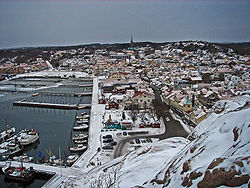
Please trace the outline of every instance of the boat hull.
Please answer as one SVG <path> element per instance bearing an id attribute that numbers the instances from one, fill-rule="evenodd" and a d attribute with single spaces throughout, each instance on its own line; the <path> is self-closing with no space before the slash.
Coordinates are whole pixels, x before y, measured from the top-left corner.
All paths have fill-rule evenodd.
<path id="1" fill-rule="evenodd" d="M 87 148 L 88 147 L 75 148 L 74 147 L 69 149 L 71 150 L 69 151 L 74 152 L 82 152 L 86 150 Z"/>
<path id="2" fill-rule="evenodd" d="M 24 141 L 20 141 L 20 144 L 24 146 L 28 146 L 36 142 L 37 140 L 38 142 L 39 137 L 40 136 L 36 137 L 30 140 L 25 141 L 24 139 Z"/>
<path id="3" fill-rule="evenodd" d="M 10 170 L 12 169 L 16 170 L 16 169 L 12 167 L 12 168 L 7 169 L 5 172 L 5 179 L 12 181 L 21 182 L 30 182 L 34 180 L 35 175 L 33 171 L 28 171 L 20 173 L 17 173 L 17 175 L 13 175 L 13 171 Z"/>
<path id="4" fill-rule="evenodd" d="M 74 132 L 75 131 L 79 131 L 86 130 L 89 128 L 86 124 L 86 126 L 77 126 L 73 127 Z"/>

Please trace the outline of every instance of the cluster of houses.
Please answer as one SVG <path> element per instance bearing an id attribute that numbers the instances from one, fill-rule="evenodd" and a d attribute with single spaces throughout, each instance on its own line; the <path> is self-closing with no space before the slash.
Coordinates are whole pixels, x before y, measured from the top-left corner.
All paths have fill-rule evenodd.
<path id="1" fill-rule="evenodd" d="M 0 80 L 4 80 L 7 76 L 7 78 L 13 75 L 21 74 L 31 72 L 36 72 L 46 70 L 48 69 L 48 63 L 41 58 L 37 58 L 36 61 L 34 61 L 30 63 L 22 62 L 24 63 L 14 63 L 10 61 L 8 61 L 4 63 L 0 64 Z"/>
<path id="2" fill-rule="evenodd" d="M 163 100 L 166 104 L 166 108 L 169 108 L 185 122 L 190 125 L 195 126 L 203 120 L 211 111 L 212 106 L 219 100 L 228 99 L 231 97 L 236 96 L 250 89 L 249 68 L 250 59 L 249 56 L 242 56 L 235 53 L 230 48 L 226 52 L 220 49 L 220 47 L 213 45 L 219 51 L 213 52 L 206 50 L 199 50 L 204 48 L 208 44 L 201 42 L 182 42 L 182 46 L 196 45 L 198 50 L 192 51 L 185 51 L 179 48 L 177 43 L 162 46 L 161 50 L 157 50 L 152 47 L 148 46 L 130 50 L 125 49 L 121 52 L 117 52 L 117 57 L 113 51 L 111 56 L 104 55 L 101 59 L 101 53 L 92 68 L 93 74 L 106 77 L 102 80 L 101 87 L 104 93 L 111 93 L 117 97 L 105 100 L 112 101 L 105 109 L 110 109 L 114 106 L 113 102 L 123 106 L 125 110 L 128 109 L 130 110 L 152 108 L 152 102 L 154 99 L 154 94 L 152 88 L 160 92 Z M 122 94 L 121 98 L 116 94 Z"/>
<path id="3" fill-rule="evenodd" d="M 130 129 L 135 125 L 136 116 L 142 111 L 147 112 L 152 111 L 153 107 L 154 93 L 148 82 L 144 81 L 139 78 L 129 79 L 118 79 L 114 78 L 112 73 L 111 77 L 102 79 L 99 85 L 100 89 L 99 102 L 101 104 L 105 104 L 105 110 L 113 110 L 117 111 L 119 108 L 123 114 L 121 118 L 114 121 L 110 115 L 105 118 L 105 128 L 113 129 L 112 128 L 127 130 Z M 161 124 L 157 121 L 148 122 L 146 127 L 146 123 L 145 118 L 141 118 L 141 124 L 140 128 L 147 127 L 159 128 Z M 137 126 L 139 127 L 139 122 Z M 128 117 L 129 112 L 130 116 Z"/>
<path id="4" fill-rule="evenodd" d="M 56 67 L 60 70 L 81 71 L 86 73 L 104 78 L 100 84 L 102 91 L 99 100 L 100 103 L 106 104 L 106 110 L 117 109 L 121 106 L 126 110 L 133 110 L 152 109 L 152 102 L 155 96 L 152 88 L 159 92 L 163 100 L 166 104 L 166 108 L 169 108 L 187 123 L 194 126 L 203 120 L 211 110 L 211 107 L 219 100 L 227 99 L 231 97 L 236 96 L 250 89 L 249 69 L 250 59 L 249 55 L 240 55 L 236 53 L 231 49 L 226 49 L 212 43 L 194 41 L 188 42 L 175 42 L 156 45 L 147 44 L 136 47 L 131 41 L 130 47 L 125 49 L 103 48 L 99 49 L 95 47 L 90 50 L 87 48 L 80 48 L 77 50 L 61 50 L 50 52 L 51 56 L 49 61 L 59 60 L 59 65 Z M 8 72 L 20 73 L 28 71 L 39 71 L 47 68 L 47 63 L 38 58 L 36 63 L 27 65 L 25 63 L 17 65 L 10 63 L 1 64 L 0 69 L 1 74 Z"/>

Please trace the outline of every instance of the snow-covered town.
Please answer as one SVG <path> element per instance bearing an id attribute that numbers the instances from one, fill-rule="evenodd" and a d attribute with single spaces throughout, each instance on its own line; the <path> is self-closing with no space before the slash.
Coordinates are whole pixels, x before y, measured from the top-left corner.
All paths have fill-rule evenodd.
<path id="1" fill-rule="evenodd" d="M 23 167 L 54 174 L 42 187 L 165 187 L 190 187 L 249 186 L 250 171 L 249 162 L 249 120 L 250 82 L 249 71 L 250 55 L 240 54 L 233 49 L 222 45 L 199 41 L 188 41 L 159 44 L 151 43 L 133 43 L 133 37 L 128 45 L 96 45 L 60 50 L 47 48 L 35 53 L 31 57 L 27 54 L 15 56 L 15 51 L 8 52 L 12 57 L 7 57 L 7 50 L 2 50 L 0 62 L 0 97 L 6 97 L 10 93 L 9 101 L 14 98 L 13 106 L 23 106 L 19 108 L 45 108 L 75 110 L 73 115 L 76 119 L 74 129 L 87 129 L 87 141 L 69 150 L 74 151 L 82 150 L 73 165 L 67 167 L 61 164 L 56 164 L 52 167 L 47 164 L 39 164 L 35 162 L 23 162 Z M 0 166 L 4 169 L 11 159 L 1 162 Z M 91 96 L 91 103 L 84 102 L 84 96 Z M 90 107 L 89 115 L 81 110 Z M 62 96 L 71 103 L 61 101 L 60 96 Z M 12 165 L 17 167 L 20 163 L 12 161 Z M 66 148 L 68 143 L 60 143 Z"/>

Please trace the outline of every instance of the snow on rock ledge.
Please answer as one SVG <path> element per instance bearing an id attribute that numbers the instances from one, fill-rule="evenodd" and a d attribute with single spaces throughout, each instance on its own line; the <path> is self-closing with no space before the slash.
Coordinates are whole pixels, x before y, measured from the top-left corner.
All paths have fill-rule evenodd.
<path id="1" fill-rule="evenodd" d="M 168 187 L 200 187 L 239 186 L 246 187 L 249 182 L 250 166 L 250 158 L 249 154 L 250 146 L 250 113 L 249 104 L 250 98 L 248 94 L 247 96 L 237 97 L 230 101 L 221 101 L 214 106 L 214 112 L 209 117 L 196 127 L 191 135 L 194 140 L 188 144 L 167 164 L 162 168 L 157 176 L 150 181 L 152 182 L 142 185 L 146 187 L 157 186 L 161 187 L 164 185 Z"/>
<path id="2" fill-rule="evenodd" d="M 96 168 L 87 175 L 79 180 L 75 182 L 75 187 L 110 187 L 108 185 L 112 184 L 111 182 L 113 181 L 113 187 L 127 188 L 142 184 L 149 179 L 150 179 L 158 173 L 160 168 L 182 149 L 185 145 L 189 143 L 188 139 L 182 138 L 171 138 L 153 143 L 147 146 L 139 148 L 129 154 L 116 159 L 112 162 L 108 163 Z M 110 183 L 109 180 L 112 180 Z"/>

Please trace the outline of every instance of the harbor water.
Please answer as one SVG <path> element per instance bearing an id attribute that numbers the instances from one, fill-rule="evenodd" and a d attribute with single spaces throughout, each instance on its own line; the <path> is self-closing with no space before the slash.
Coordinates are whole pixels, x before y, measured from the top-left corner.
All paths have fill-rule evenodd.
<path id="1" fill-rule="evenodd" d="M 51 155 L 55 155 L 58 159 L 60 155 L 65 165 L 67 158 L 71 153 L 68 147 L 72 146 L 72 137 L 76 132 L 72 131 L 72 128 L 76 123 L 75 115 L 80 115 L 83 111 L 90 115 L 90 109 L 86 109 L 76 110 L 43 108 L 19 106 L 13 106 L 13 102 L 25 99 L 26 101 L 59 104 L 91 104 L 91 96 L 81 96 L 77 97 L 72 95 L 72 93 L 77 93 L 92 92 L 92 87 L 82 88 L 77 87 L 79 81 L 77 80 L 74 88 L 74 81 L 63 80 L 64 85 L 59 87 L 54 87 L 41 89 L 39 95 L 35 96 L 33 90 L 25 92 L 12 92 L 13 84 L 10 92 L 5 90 L 9 89 L 4 88 L 4 91 L 0 91 L 0 131 L 2 132 L 7 128 L 16 127 L 16 133 L 24 129 L 33 129 L 39 133 L 39 141 L 24 149 L 23 153 L 33 157 L 35 163 L 44 156 L 47 158 Z M 4 175 L 0 175 L 0 187 L 20 187 L 21 183 L 6 182 L 4 179 Z M 29 187 L 41 187 L 47 180 L 36 179 L 32 184 L 22 186 Z M 19 86 L 15 85 L 15 89 Z M 25 82 L 22 82 L 22 87 Z M 53 85 L 50 81 L 48 83 Z M 47 83 L 41 83 L 46 85 Z M 26 91 L 27 87 L 25 87 Z"/>

